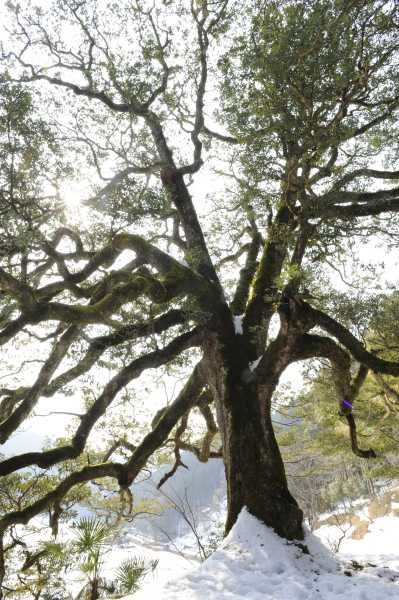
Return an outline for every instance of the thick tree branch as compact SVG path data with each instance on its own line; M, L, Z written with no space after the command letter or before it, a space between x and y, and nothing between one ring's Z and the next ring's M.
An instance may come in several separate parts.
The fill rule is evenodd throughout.
M295 360L301 360L314 357L320 357L327 358L332 365L334 382L338 393L339 401L339 414L345 417L348 423L350 433L351 447L354 454L362 458L376 458L375 450L371 449L364 450L359 448L358 444L355 418L351 409L341 402L343 399L351 403L353 403L367 375L367 369L361 366L352 383L351 381L350 366L350 358L347 352L342 349L338 344L329 338L315 335L305 334L298 341L295 351L296 356Z
M220 303L220 288L175 259L138 236L131 234L118 234L111 244L100 252L91 261L90 269L84 268L75 278L72 274L67 274L68 282L49 284L34 294L31 288L9 275L4 270L0 270L0 284L22 307L24 323L36 323L51 319L83 325L91 323L108 323L110 315L127 302L131 301L142 295L147 295L153 302L161 303L181 295L189 295L195 297L203 309L208 310L212 303L216 308ZM126 249L134 250L140 262L145 262L155 267L164 277L160 279L155 278L148 270L142 269L131 274L123 268L106 276L101 283L90 290L91 300L89 305L69 304L45 301L67 288L77 280L83 278L82 271L86 273L105 257L112 257ZM9 340L21 324L19 320L7 326L0 334L1 343ZM87 289L82 295L87 296Z
M277 292L276 281L281 272L288 250L288 243L287 236L292 226L293 215L285 204L279 211L273 224L269 226L269 238L266 242L252 284L251 294L246 307L243 322L244 334L250 334L257 330L256 340L254 347L254 360L259 353L263 349L267 334L271 317L275 310L274 306Z
M109 477L113 477L119 480L123 475L123 465L119 463L106 463L97 465L85 467L79 471L76 471L67 477L56 487L51 491L25 508L20 510L11 512L0 518L0 534L4 533L9 526L17 524L26 524L35 516L43 512L50 506L63 499L70 490L75 486L98 478Z
M332 191L320 197L317 202L322 211L323 207L351 204L353 205L358 204L370 204L374 205L376 201L395 199L399 198L399 187L386 190L381 190L373 192L356 192L343 190L341 191Z
M51 378L65 356L72 342L78 337L79 329L75 326L71 326L54 345L49 357L43 366L35 383L27 395L21 403L14 411L4 422L0 424L0 442L2 445L30 413L41 395L43 390L48 384Z
M258 266L257 259L260 247L262 242L262 238L253 218L252 220L251 226L252 232L252 238L251 243L247 244L248 250L244 267L240 271L239 279L231 305L231 310L234 315L239 315L244 313L245 306L247 302L254 275Z
M399 179L399 171L384 171L366 168L360 168L346 174L336 182L334 183L332 191L340 190L344 185L351 182L355 179L362 177L367 178L378 179L391 180L395 180Z
M223 292L214 266L210 257L203 232L193 203L182 174L178 172L175 168L164 168L161 172L161 179L165 190L178 212L181 224L183 228L187 244L186 260L192 267L196 271L201 275L209 280L214 282L218 287L220 296L223 297Z
M282 297L291 297L298 293L303 277L300 270L307 246L312 233L314 232L314 227L306 222L301 223L296 242L290 261L290 268L295 272L283 290Z
M99 336L91 340L85 355L77 364L55 378L46 387L42 389L41 396L47 397L51 397L60 389L91 369L92 367L107 349L114 346L143 337L161 333L176 325L186 322L186 316L183 311L176 309L172 310L164 314L157 318L140 323L129 325L122 327L114 333L107 335ZM11 404L11 407L30 393L31 388L21 387L15 390L0 390L0 394L9 396L0 406L5 408Z
M12 339L21 331L22 331L25 326L31 322L30 319L23 315L22 315L14 320L6 324L0 332L0 346L6 344Z
M366 350L363 343L358 340L350 331L333 318L321 311L313 308L310 305L306 304L307 309L314 320L315 323L334 337L346 348L357 361L375 372L391 375L399 375L399 363L392 362L379 358Z
M123 464L113 462L86 467L79 471L75 472L66 478L53 490L32 504L23 509L6 514L0 520L0 534L4 533L7 528L15 524L26 524L35 516L45 511L48 507L60 502L73 487L82 483L105 477L114 477L122 488L128 487L135 479L147 462L150 457L162 444L166 439L179 419L191 408L198 397L198 388L202 386L201 363L198 363L186 384L175 400L167 409L149 434L147 434L141 443L134 451L128 462Z
M317 198L312 197L303 212L304 216L309 219L314 218L333 218L345 220L357 217L370 216L377 215L388 212L399 212L399 187L390 189L373 192L333 191L329 192L324 195Z
M0 463L0 476L8 474L31 465L36 465L41 468L46 468L61 461L77 457L83 451L88 437L95 424L104 414L118 393L122 389L135 378L139 377L144 370L158 367L171 361L187 348L200 345L202 338L201 329L197 328L176 338L165 347L138 358L134 360L111 379L104 388L102 393L85 414L81 417L79 425L69 445L42 452L33 452L22 454L5 460ZM13 424L15 418L7 427L7 432ZM1 428L5 430L6 421Z
M313 213L313 217L323 217L341 220L348 220L359 217L375 216L386 213L395 213L399 212L399 192L398 196L394 198L386 200L374 200L363 204L343 205L329 206L325 208L320 212Z

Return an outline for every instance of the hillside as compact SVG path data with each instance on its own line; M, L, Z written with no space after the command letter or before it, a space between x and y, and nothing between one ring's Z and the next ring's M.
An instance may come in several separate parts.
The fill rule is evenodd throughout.
M382 532L387 542L393 545L399 534L399 521L396 517L377 519L366 543L357 540L357 562L351 562L348 557L334 557L315 535L308 533L305 542L310 554L304 553L302 549L293 543L286 543L271 530L244 511L233 529L217 551L199 567L182 577L157 588L154 582L143 587L137 594L126 596L124 600L148 600L155 597L160 600L204 600L208 598L215 600L298 600L330 600L349 597L353 600L380 600L399 597L399 573L393 566L399 567L399 552L390 557L390 569L384 565L384 556L373 555L373 565L362 569L359 562L363 546L370 551L374 537ZM365 559L370 560L370 553L365 552Z
M151 478L133 486L135 502L151 498L164 507L161 513L136 517L107 541L101 561L101 578L111 582L123 561L135 557L158 561L156 569L145 577L138 592L125 596L124 600L223 600L329 600L351 596L351 600L377 600L399 598L399 487L392 487L376 498L361 498L351 503L345 502L332 513L320 515L316 531L307 534L303 545L286 542L244 510L228 537L222 541L221 535L225 512L225 482L221 460L200 463L193 455L184 453L183 458L188 469L180 468L173 478L167 481L161 493L155 486L167 469L167 465L154 472ZM72 565L67 574L66 584L73 598L77 598L85 584L85 578L77 565ZM63 542L73 539L74 533L70 523L63 523L60 532ZM41 539L46 521L38 520L37 534ZM201 563L199 543L209 557ZM90 516L90 511L83 506L79 508L80 516Z
M214 553L202 564L199 559L196 539L183 517L173 508L168 508L161 517L151 517L125 525L119 545L113 547L105 562L105 573L110 577L117 564L127 557L137 555L160 560L156 571L147 577L139 591L124 600L207 600L209 596L214 600L329 600L351 596L351 600L379 600L383 598L399 598L399 523L398 512L399 488L392 488L377 499L364 498L355 502L352 509L342 506L333 514L320 515L317 531L307 534L305 542L310 554L304 554L300 547L284 541L246 512L242 513L235 527ZM215 460L205 464L199 463L192 455L184 454L184 461L189 469L179 469L174 478L165 484L164 493L180 503L185 498L200 537L205 546L210 534L223 522L225 485L221 460ZM156 482L164 474L162 469L154 475L154 479L135 486L135 500L148 497L162 498L156 490Z

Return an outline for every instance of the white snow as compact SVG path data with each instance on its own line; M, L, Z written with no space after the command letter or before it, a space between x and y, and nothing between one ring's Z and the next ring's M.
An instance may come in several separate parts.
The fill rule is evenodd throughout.
M234 326L236 335L242 335L243 333L242 321L244 316L245 315L239 315L233 317Z
M399 518L392 516L380 517L369 523L368 527L368 531L361 540L357 540L350 537L354 527L348 530L345 537L340 546L340 555L346 558L351 558L367 560L373 563L382 563L386 566L390 567L395 566L399 569ZM329 540L333 540L343 534L338 527L332 526L324 526L315 532L316 536L327 545ZM399 588L398 590L398 600L399 598Z
M305 543L309 549L310 555L305 554L297 545L279 538L275 533L244 510L229 535L207 561L187 574L161 586L152 584L146 585L134 595L126 596L124 600L206 600L330 600L340 599L361 600L376 600L399 599L399 585L383 580L382 567L373 573L364 571L352 572L352 576L345 575L342 563L327 550L314 534L307 533ZM384 521L376 527L385 530L385 540L389 533L384 526L391 527L391 522ZM391 540L397 539L398 526L395 522L395 529ZM396 549L396 559L398 559L398 549ZM377 518L375 524L382 520Z
M133 533L139 532L148 538L166 545L171 539L180 549L184 539L191 531L181 514L171 506L171 500L188 513L195 519L203 539L214 526L215 522L224 522L226 509L226 483L223 463L222 459L213 459L205 463L200 462L192 453L182 451L182 462L188 467L178 469L177 473L162 486L161 490L157 490L157 484L164 474L170 470L171 465L164 465L152 474L151 479L133 485L132 491L136 503L145 500L152 500L163 506L160 516L138 519L134 521ZM192 550L195 551L195 544L193 539Z
M199 560L196 556L192 555L186 558L168 548L164 545L149 542L148 538L133 537L129 539L122 545L114 545L110 551L104 558L104 567L100 573L108 579L112 581L116 570L123 561L134 556L143 558L147 561L155 559L159 561L155 571L147 575L142 585L146 589L147 598L151 600L156 597L157 590L170 580L183 575L199 565Z
M262 355L259 357L254 361L250 363L249 362L249 367L252 372L256 369L260 362L262 358Z

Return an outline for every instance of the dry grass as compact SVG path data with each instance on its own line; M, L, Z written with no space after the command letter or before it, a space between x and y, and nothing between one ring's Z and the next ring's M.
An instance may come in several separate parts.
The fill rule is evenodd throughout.
M385 516L391 512L391 496L392 492L385 494L379 498L374 499L369 505L368 509L368 513L371 520L375 520L377 518Z
M359 522L352 533L350 537L353 539L358 540L363 539L363 538L368 531L368 527L370 523L368 521L360 520L359 518Z

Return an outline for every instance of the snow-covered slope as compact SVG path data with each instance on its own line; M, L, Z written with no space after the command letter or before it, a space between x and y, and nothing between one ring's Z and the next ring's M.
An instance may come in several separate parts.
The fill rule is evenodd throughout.
M226 483L222 459L213 459L205 463L200 462L192 453L182 452L182 460L187 468L180 467L174 476L165 483L159 492L156 486L165 473L170 470L171 465L166 465L152 473L151 478L134 485L132 489L135 503L148 499L156 500L163 508L159 516L151 518L144 517L135 521L135 530L158 542L166 543L182 537L190 533L190 528L183 518L180 511L185 511L189 513L190 519L194 519L203 532L213 528L218 521L224 521L225 510ZM176 507L171 506L176 502Z
M339 516L350 520L344 524L334 525L335 515L323 515L321 528L313 534L308 533L306 542L311 554L305 555L299 547L284 541L246 512L242 514L229 536L205 563L200 564L195 539L181 516L174 509L169 509L160 517L124 530L124 552L140 553L140 545L144 555L160 559L158 569L145 581L141 590L125 600L209 600L261 600L329 600L350 597L350 600L379 600L392 598L399 599L399 487L371 502L367 499L359 500L356 514L343 506ZM225 509L225 484L222 461L200 464L192 455L184 455L188 469L179 469L176 475L164 485L166 493L180 502L187 496L192 512L190 516L196 518L199 534L204 542L217 521L223 521ZM164 473L163 469L153 475L153 480L135 490L135 497L157 496L155 484ZM346 533L340 545L339 554L333 554L330 550L341 537L343 528ZM363 534L358 537L359 526L363 527Z
M206 600L274 600L333 600L343 598L353 600L380 600L399 599L399 584L384 581L378 574L373 575L363 571L353 572L344 567L322 544L313 534L308 533L305 542L311 554L306 554L297 545L283 540L244 510L234 527L219 549L203 564L189 573L160 587L153 583L145 586L133 596L126 596L125 600Z

